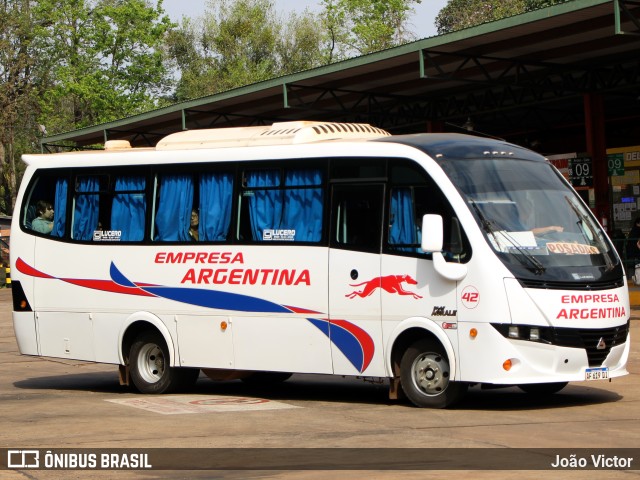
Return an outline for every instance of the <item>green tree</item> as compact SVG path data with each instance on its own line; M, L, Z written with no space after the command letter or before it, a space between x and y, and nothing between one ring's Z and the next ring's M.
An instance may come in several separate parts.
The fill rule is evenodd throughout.
M436 18L435 23L437 30L439 34L444 34L481 24L512 16L566 1L567 0L450 0L447 4L439 13Z
M354 55L368 53L404 43L414 38L407 28L413 5L422 0L323 0L323 11L317 15L307 11L282 18L276 14L272 0L210 0L203 17L196 19L183 18L180 27L169 34L168 47L179 77L174 100L181 101L214 93L342 60Z
M323 49L325 38L320 18L307 11L300 14L291 14L287 21L283 24L280 38L276 46L276 52L278 56L278 75L282 75L310 69L327 63Z
M11 214L21 173L21 166L16 160L36 139L35 133L36 127L35 116L38 110L37 80L34 76L37 54L33 46L35 24L29 0L4 0L0 5L0 185L0 212L7 214Z
M332 61L339 60L348 56L365 54L385 49L412 41L415 37L408 28L410 16L414 12L413 5L421 3L421 0L323 0L323 17L327 34L327 57Z
M49 20L37 32L38 48L43 60L41 69L50 86L46 96L41 97L42 121L46 121L49 132L74 129L112 120L158 107L157 99L169 90L172 81L163 54L163 41L173 25L163 13L161 0L156 7L144 0L40 0L35 8L44 16L49 11Z
M184 18L179 28L173 31L168 38L168 48L180 77L175 94L175 100L179 101L216 93L315 66L321 64L322 33L319 20L308 11L298 15L293 14L283 21L275 12L273 2L269 0L213 0L208 2L208 7L203 17L193 20Z
M163 55L164 38L173 26L163 13L161 0L156 6L145 0L0 0L0 143L1 191L0 210L10 213L21 174L21 163L17 161L21 154L38 150L39 125L45 125L49 133L65 131L118 118L154 108L162 94L168 92L172 80Z

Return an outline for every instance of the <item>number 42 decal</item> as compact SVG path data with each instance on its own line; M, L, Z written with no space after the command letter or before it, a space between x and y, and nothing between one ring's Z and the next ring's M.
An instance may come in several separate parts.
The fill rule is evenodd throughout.
M480 296L478 291L475 287L471 286L467 286L462 290L461 297L461 301L464 306L469 309L473 309L479 304Z

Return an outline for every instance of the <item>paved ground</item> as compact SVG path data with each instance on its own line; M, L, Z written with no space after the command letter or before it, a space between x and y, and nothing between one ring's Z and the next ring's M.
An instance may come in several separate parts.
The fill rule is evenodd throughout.
M388 400L386 387L351 379L337 379L321 376L295 376L284 384L264 390L257 390L239 382L213 382L202 375L193 389L185 394L154 397L135 394L118 384L117 370L114 366L21 356L18 352L11 323L11 292L3 288L0 292L0 448L233 448L293 448L389 448L551 448L640 449L640 310L632 310L632 350L629 368L631 375L609 382L572 383L560 393L544 399L533 398L516 389L484 390L473 388L458 408L447 410L423 410ZM391 472L351 471L329 472L299 471L253 471L179 472L117 472L118 478L321 478L334 475L343 478L558 478L558 471L493 472L489 471ZM116 472L74 471L0 470L1 479L112 478ZM562 472L562 478L640 478L640 469L626 472Z

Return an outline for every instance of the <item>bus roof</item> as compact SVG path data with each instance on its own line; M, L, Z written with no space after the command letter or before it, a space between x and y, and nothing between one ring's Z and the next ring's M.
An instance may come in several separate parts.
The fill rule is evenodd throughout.
M105 143L104 150L65 152L57 155L98 155L106 153L167 151L213 149L240 147L298 145L324 142L347 141L373 141L390 142L407 145L423 151L437 161L449 158L470 159L503 157L545 161L543 156L519 146L511 144L503 140L456 133L424 133L404 135L393 135L382 129L366 124L305 121L275 123L271 125L227 128L201 129L173 133L165 137L154 147L132 148L128 140L110 140ZM48 157L49 155L24 155L23 160L29 164L37 157Z
M300 121L294 122L275 123L269 126L262 126L210 129L194 130L175 133L163 138L156 146L156 150L209 149L214 148L298 144L324 141L347 140L367 140L390 136L389 132L367 124L323 122Z
M399 135L388 138L379 138L381 142L392 142L411 146L421 150L437 161L450 159L469 160L475 160L483 158L515 158L536 161L546 161L544 156L528 149L508 142L501 139L490 138L458 133L431 133L429 134L419 134Z

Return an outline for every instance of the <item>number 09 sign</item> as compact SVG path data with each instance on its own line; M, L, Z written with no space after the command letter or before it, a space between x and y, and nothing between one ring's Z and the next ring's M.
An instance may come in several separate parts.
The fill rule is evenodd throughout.
M569 160L569 179L573 187L593 187L593 178L592 159L589 157L583 157L581 158L573 158Z

